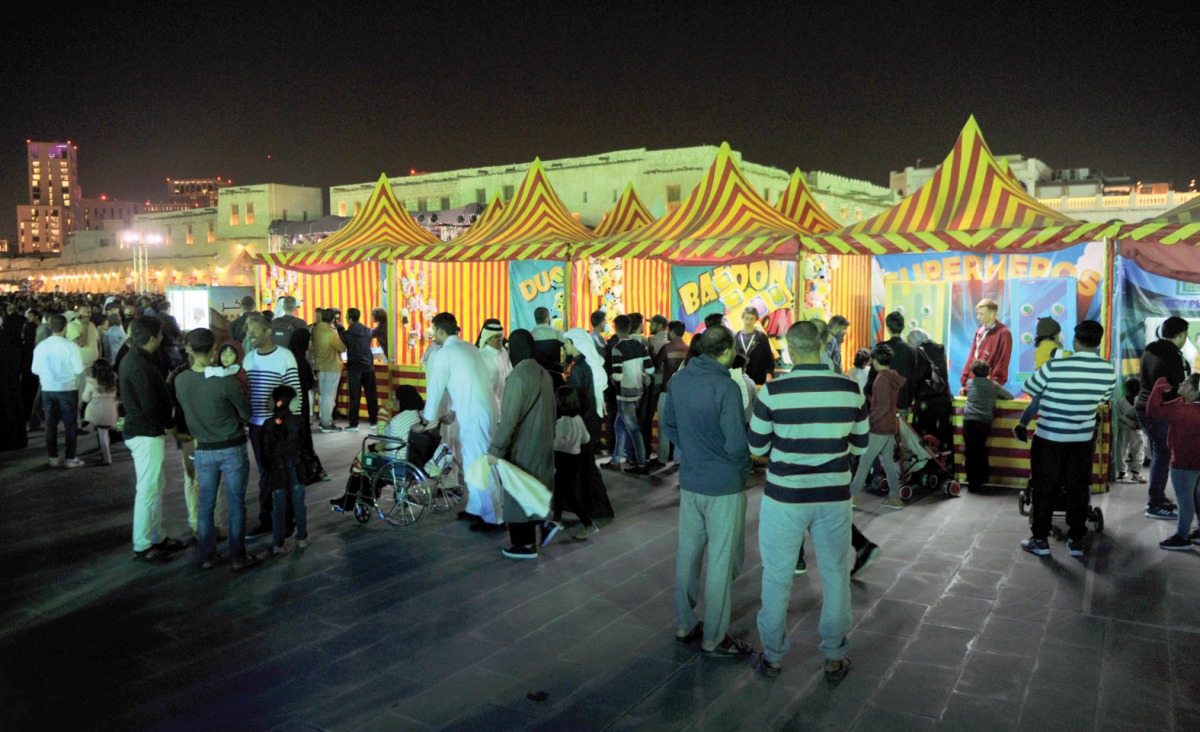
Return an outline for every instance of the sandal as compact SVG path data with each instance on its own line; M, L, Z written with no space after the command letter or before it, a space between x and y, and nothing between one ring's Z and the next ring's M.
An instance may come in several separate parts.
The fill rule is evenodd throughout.
M712 649L702 649L703 654L710 656L726 658L743 656L748 655L753 652L753 647L743 640L733 638L727 635L722 642Z
M779 662L771 662L766 660L764 654L759 654L756 660L755 668L764 676L768 678L777 678L781 673L783 665Z
M700 641L703 636L703 622L699 621L693 629L683 636L676 634L675 638L679 643L687 645Z
M839 682L845 678L849 672L851 667L851 661L847 657L840 660L826 660L824 667L824 676L827 681L835 683Z

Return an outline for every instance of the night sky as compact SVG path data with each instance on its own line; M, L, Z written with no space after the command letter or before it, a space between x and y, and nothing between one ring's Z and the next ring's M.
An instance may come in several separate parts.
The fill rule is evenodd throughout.
M774 3L760 7L702 2L605 6L604 10L576 9L576 3L506 4L328 3L326 10L272 3L118 4L73 15L34 5L5 12L10 40L0 43L5 99L0 112L0 236L15 237L15 206L26 202L25 139L70 139L79 146L80 181L86 198L105 194L125 200L165 199L165 178L223 176L243 184L270 182L322 186L371 181L379 175L525 162L639 147L657 149L728 142L748 160L785 169L823 170L886 185L889 171L941 162L969 114L975 114L994 153L1035 156L1054 168L1087 167L1146 180L1172 180L1179 190L1200 173L1195 21L1139 3L1003 3L988 11L964 3Z

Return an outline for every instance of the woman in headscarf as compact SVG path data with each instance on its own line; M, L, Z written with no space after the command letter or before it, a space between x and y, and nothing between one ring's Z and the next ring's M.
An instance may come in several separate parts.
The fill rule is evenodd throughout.
M916 381L913 391L914 397L912 407L914 429L919 434L933 436L938 440L942 451L952 450L953 428L951 423L952 401L948 376L948 362L944 346L933 341L927 332L919 328L913 328L907 333L906 341L917 352Z
M503 459L535 478L550 490L553 484L556 407L551 377L539 363L535 355L534 339L529 331L520 329L510 335L509 350L514 369L506 381L500 419L488 451L489 463ZM503 550L504 556L516 559L533 559L537 557L537 527L540 517L528 515L516 500L505 491L503 513L509 528L511 546Z
M502 323L497 319L492 318L485 321L475 344L483 357L496 397L497 410L502 403L505 381L513 369L508 351L504 345L504 333Z
M565 385L575 389L583 408L582 417L591 439L581 446L580 464L584 472L584 492L583 499L593 519L612 519L614 514L601 473L596 464L596 453L601 433L601 424L605 409L605 388L608 381L603 360L596 348L594 338L585 330L573 327L564 334L566 341L565 347L570 361L570 372Z
M311 332L306 328L298 327L293 330L288 346L296 361L300 383L301 414L303 425L301 438L303 450L302 458L308 475L318 478L323 481L331 480L324 470L313 444L311 429L311 405L310 396L315 385L315 375L307 356L311 340Z

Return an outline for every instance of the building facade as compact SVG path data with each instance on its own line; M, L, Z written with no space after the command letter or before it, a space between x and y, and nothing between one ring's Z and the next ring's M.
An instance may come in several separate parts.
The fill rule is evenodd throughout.
M720 149L714 145L652 151L643 148L610 152L591 156L543 161L549 180L569 211L585 226L596 227L630 182L656 217L679 207L709 170ZM451 210L472 203L487 204L495 195L508 202L529 171L530 163L488 166L389 179L396 196L411 213ZM871 216L894 204L900 198L884 187L818 172L809 174L808 181L818 201L835 218L849 223L857 216ZM749 182L769 202L774 204L790 182L790 171L743 161L740 152L732 153ZM330 194L330 214L351 217L363 207L375 185L375 181L331 187Z
M216 178L188 179L175 179L167 178L167 201L171 203L182 204L192 207L212 207L218 205L218 194L220 189L232 185L231 181L216 176Z
M68 233L74 230L77 224L81 195L77 162L77 148L70 142L44 142L27 140L28 204L17 206L18 235L18 253L22 255L56 255L60 253Z

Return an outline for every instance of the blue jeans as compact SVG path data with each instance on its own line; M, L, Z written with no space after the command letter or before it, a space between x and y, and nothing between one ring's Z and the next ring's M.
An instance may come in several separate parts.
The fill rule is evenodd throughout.
M1165 491L1170 468L1171 451L1167 441L1170 424L1167 420L1155 419L1144 413L1138 413L1137 417L1151 450L1151 462L1148 483L1148 506L1153 507L1164 505L1167 501Z
M294 513L297 539L307 539L306 520L306 509L305 505L306 489L304 483L298 479L295 465L288 465L288 478ZM274 547L282 547L285 541L286 533L286 513L288 505L288 495L289 489L273 489L273 507L272 534Z
M201 561L209 560L214 555L216 540L214 513L218 487L224 476L228 507L229 555L232 560L240 559L245 554L245 495L250 466L247 449L245 444L218 450L195 450L194 462L200 489L199 501L198 530L199 537L198 552Z
M820 650L827 659L840 660L845 657L848 644L847 634L853 622L850 597L850 573L854 556L851 539L852 509L849 501L814 503L784 503L763 495L760 507L759 535L760 553L763 565L761 607L757 620L765 661L778 663L789 650L787 613L797 557L806 531L810 532L820 568L823 598L818 630L822 639Z
M1171 467L1170 472L1171 482L1173 486L1178 504L1178 513L1177 534L1186 538L1189 534L1200 503L1200 470L1189 470Z
M72 391L42 391L42 399L45 416L45 439L49 458L54 459L58 457L57 434L59 419L63 422L65 429L65 443L66 459L70 460L76 458L77 434L77 408L79 392L73 389Z
M613 454L613 462L619 462L623 457L636 466L642 466L646 464L645 446L641 434L637 401L626 401L618 400L618 414L615 422L616 444ZM632 447L632 452L627 448L627 444Z

